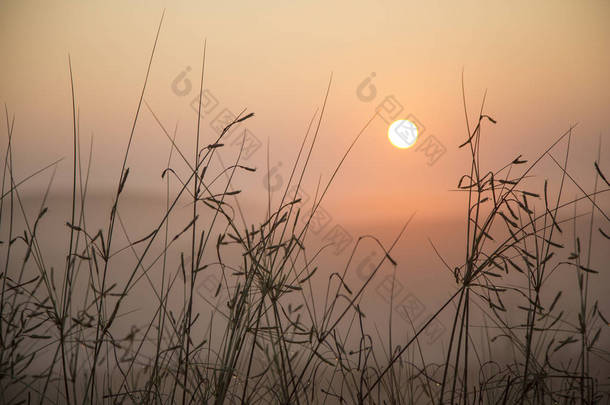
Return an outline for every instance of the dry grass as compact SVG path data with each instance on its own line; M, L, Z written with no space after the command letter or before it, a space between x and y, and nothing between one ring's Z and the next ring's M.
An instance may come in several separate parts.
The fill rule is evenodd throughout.
M73 175L70 219L65 228L53 231L69 239L63 271L56 271L47 260L38 229L44 225L50 182L36 216L27 216L13 168L13 121L6 110L8 140L3 166L0 230L2 255L0 327L0 403L270 403L293 404L321 403L540 404L592 404L608 401L608 352L601 346L608 323L588 288L602 269L591 269L591 247L594 236L609 244L607 216L595 201L610 189L597 160L591 167L596 179L594 191L586 192L568 201L563 196L564 182L575 182L566 169L572 128L530 164L519 156L495 172L480 166L479 150L483 128L496 122L482 111L462 147L470 151L472 169L459 179L458 190L466 194L467 236L464 241L465 260L458 266L447 266L448 277L456 279L455 292L420 329L414 329L410 339L386 346L365 325L366 308L360 298L383 263L397 266L391 254L402 232L389 247L368 236L386 252L367 281L356 287L345 282L363 237L359 239L341 271L330 274L324 295L314 290L312 281L329 273L314 266L325 251L307 252L305 244L313 213L302 213L297 196L316 142L324 109L313 117L300 146L280 202L269 206L266 221L241 224L233 178L255 171L237 159L235 163L216 172L212 161L230 127L253 117L243 113L211 144L202 146L198 128L191 162L172 140L165 173L166 207L156 224L138 241L128 237L121 218L121 201L129 185L128 157L154 54L153 50L105 229L88 226L89 164L83 165L74 91ZM448 347L443 364L427 363L419 345L419 336L441 312L453 311ZM542 159L552 159L561 173L561 182L536 191L527 186L527 178ZM148 291L146 305L152 316L129 325L127 334L124 319L141 304L130 300L136 289ZM548 291L547 285L556 272L574 274L576 286L572 291ZM592 207L583 246L577 227L576 203ZM213 293L196 294L201 277L212 272L219 277ZM561 298L576 293L580 305L574 316L565 316ZM340 169L340 161L331 179L315 196L314 213ZM501 340L508 349L509 361L493 355L492 346ZM560 141L568 145L562 164L551 154ZM562 233L573 226L573 246L561 245ZM175 159L190 169L185 177L174 171ZM594 229L595 212L604 217L603 228ZM126 254L135 258L129 268L119 259ZM200 312L198 303L208 303L210 312ZM487 347L474 342L482 335ZM573 215L558 215L573 207ZM474 327L475 318L487 327Z

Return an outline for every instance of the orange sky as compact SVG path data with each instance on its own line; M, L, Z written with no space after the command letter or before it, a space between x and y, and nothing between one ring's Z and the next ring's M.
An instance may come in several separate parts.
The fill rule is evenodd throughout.
M176 142L192 160L197 116L190 105L197 91L176 94L185 84L178 76L190 66L186 79L197 88L204 41L207 37L206 86L218 103L202 121L202 144L212 143L216 137L210 125L225 108L234 113L246 109L257 114L239 129L250 131L261 146L242 162L259 170L235 179L236 187L245 189L240 201L250 222L257 223L266 207L266 148L269 143L272 182L285 185L300 143L314 111L321 108L331 72L334 78L303 189L312 200L320 177L323 186L352 141L386 96L393 96L404 107L398 118L416 117L425 127L421 142L433 134L447 150L432 166L418 147L400 151L387 141L387 124L376 117L350 153L321 207L330 219L325 231L307 237L314 247L325 244L324 234L341 225L353 238L342 255L326 255L322 286L331 272L343 268L347 255L359 235L374 234L388 245L412 213L418 213L393 255L398 262L398 278L433 310L456 285L428 244L430 237L452 267L464 263L464 216L467 202L463 195L452 191L470 164L467 150L457 148L467 137L462 100L461 77L463 71L469 119L476 119L483 95L487 91L485 112L497 120L496 126L485 122L480 164L488 170L498 169L519 155L532 161L573 124L578 123L571 142L570 174L587 190L592 190L595 173L593 167L601 137L601 167L610 175L610 1L501 1L479 2L335 1L281 2L123 1L87 2L62 0L54 2L0 1L0 101L15 118L13 147L16 181L62 157L50 201L61 207L45 218L49 256L61 264L66 241L56 235L69 217L71 189L72 111L68 58L71 54L84 160L93 134L93 160L89 196L91 229L103 226L110 210L110 193L114 191L160 17L165 14L145 98L168 131L177 130ZM131 169L122 208L133 239L144 236L163 213L165 187L160 175L166 165L170 144L146 106L142 107L128 164ZM50 170L24 184L21 189L28 210L36 210L51 174ZM545 178L550 178L551 194L557 190L560 173L551 160L544 159L530 184L541 193ZM610 253L596 233L593 267L610 262ZM236 158L238 133L232 133L220 155L226 165ZM364 102L356 90L374 71L375 98ZM607 293L608 272L592 288L598 297ZM598 198L598 205L610 213L610 192ZM564 192L567 199L581 193L568 181ZM172 168L186 174L185 165L174 155ZM562 159L566 147L563 143L552 155ZM7 136L0 134L0 152L5 153ZM359 253L357 263L372 249L369 243ZM590 204L579 204L578 212L590 211ZM366 298L385 302L372 291ZM2 111L0 131L5 135L5 119ZM180 216L171 226L183 227Z
M590 188L593 182L592 167L600 134L603 142L602 154L608 155L610 88L610 4L604 1L576 2L371 2L248 2L240 5L224 2L168 2L158 1L86 3L74 1L50 2L8 1L0 3L0 47L4 59L0 66L0 99L16 117L15 144L18 171L25 174L71 153L71 109L67 55L72 57L84 148L94 133L93 188L105 190L115 183L132 121L159 19L165 7L166 12L145 98L170 131L178 123L178 143L191 152L197 115L189 106L196 90L181 98L172 91L172 82L188 65L192 69L188 77L197 86L203 41L207 37L206 86L218 100L218 105L203 122L204 139L213 139L209 124L224 107L235 113L245 108L257 114L246 126L264 144L248 161L262 171L266 167L265 148L269 139L272 166L281 161L279 174L287 178L289 166L313 112L320 107L331 71L334 79L305 189L313 195L319 176L325 181L353 138L386 95L394 95L404 108L402 115L413 114L448 150L432 167L421 153L393 148L386 139L387 124L376 118L353 150L327 199L326 208L343 222L404 220L414 209L424 216L450 216L463 211L463 198L450 192L467 166L467 152L456 148L467 136L461 99L461 73L463 69L468 103L472 120L487 88L486 112L498 120L497 126L487 125L482 160L491 170L521 154L532 159L572 124L578 123L572 150L572 174ZM156 194L169 143L144 107L136 130L135 147L130 158L132 190ZM357 86L374 71L377 98L365 103L356 96ZM70 166L67 159L60 167L57 187L69 187ZM262 173L244 184L260 188ZM541 176L557 176L557 171L547 164ZM223 153L226 161L231 161L235 147ZM34 191L46 178L29 183Z

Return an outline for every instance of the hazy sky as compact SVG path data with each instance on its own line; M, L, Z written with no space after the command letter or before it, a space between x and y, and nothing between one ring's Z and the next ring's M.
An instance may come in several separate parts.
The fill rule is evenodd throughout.
M65 204L45 221L51 254L64 261L65 237L57 238L56 229L64 229L71 196L72 110L68 54L72 62L84 165L93 138L90 191L90 227L103 226L111 206L110 193L116 185L159 21L164 17L144 99L176 142L189 160L193 155L198 114L191 108L198 91L204 40L208 42L205 69L206 106L209 110L202 119L202 144L215 142L217 117L246 110L256 115L230 134L220 154L225 165L235 161L244 129L250 142L242 162L259 170L236 179L236 186L245 189L240 201L252 223L266 206L267 190L264 186L268 144L272 186L285 186L298 149L313 114L320 111L331 74L333 81L303 189L312 201L320 178L323 186L356 135L389 96L403 107L396 117L416 120L423 131L414 148L403 150L392 147L387 138L388 123L375 117L351 152L322 205L330 220L325 231L308 239L321 245L328 230L341 225L354 239L361 234L376 234L387 244L414 211L418 214L396 253L399 279L432 309L455 287L454 278L446 273L426 240L430 236L452 267L463 263L465 197L452 191L470 164L468 151L457 147L468 138L462 98L462 71L469 119L473 124L486 91L485 113L498 120L496 125L484 122L480 161L486 171L499 169L519 155L532 161L572 125L578 123L571 140L570 174L589 192L593 187L599 140L602 144L600 166L610 175L610 1L309 1L305 2L149 1L0 1L0 101L15 119L13 148L16 181L62 157L50 202ZM127 166L131 168L123 209L134 239L149 233L147 220L154 222L162 215L165 188L160 176L167 163L170 144L148 108L142 105ZM543 159L530 184L539 193L549 177L551 194L557 190L561 173L550 159ZM36 208L52 172L47 171L23 185L21 191ZM432 165L421 146L433 138L444 152ZM610 250L594 244L594 265L610 262ZM343 258L330 254L321 280L344 264ZM6 121L2 110L0 152L7 151ZM180 175L186 173L186 165L174 154L172 166ZM564 191L568 199L580 193L568 180ZM601 196L597 203L610 213L610 197ZM592 286L596 293L607 294L607 282ZM563 160L565 141L552 154ZM578 206L579 213L591 209L585 203ZM360 255L366 256L372 245L366 245ZM356 272L368 265L357 262Z
M249 158L259 167L265 166L266 142L270 140L271 166L282 160L281 171L286 174L313 112L321 106L331 71L333 80L310 175L313 194L319 174L325 179L352 139L387 95L393 95L404 108L402 116L413 115L425 126L425 135L434 135L448 151L431 167L423 153L393 148L387 141L387 124L376 118L353 150L329 197L329 205L344 203L340 196L351 195L350 208L392 217L404 209L445 212L452 196L448 193L468 164L466 151L456 148L467 137L461 97L461 73L463 69L470 118L475 119L484 91L488 90L485 112L497 119L498 125L485 127L484 160L496 167L520 154L532 158L575 122L579 123L573 145L573 171L588 187L592 182L592 164L600 134L604 143L602 150L607 156L610 96L610 5L607 1L489 2L260 2L229 3L225 2L51 2L5 1L0 3L0 100L15 117L15 152L23 175L71 152L71 111L68 58L71 54L84 148L94 133L93 188L115 183L121 154L126 144L159 20L165 8L165 16L145 98L171 132L178 123L177 141L191 152L197 114L188 106L197 92L180 97L172 92L172 81L188 66L192 67L188 77L196 88L201 65L203 39L207 38L206 86L219 104L203 121L204 139L212 139L209 123L226 107L235 114L245 108L257 114L246 126L264 146ZM169 143L145 107L136 130L132 167L136 188L156 187ZM356 96L357 86L374 71L377 97L365 103Z
M320 175L323 185L349 144L385 98L392 95L403 107L400 117L414 116L425 128L421 141L432 134L447 150L432 166L420 149L398 150L387 141L387 124L376 117L351 152L327 198L326 208L339 223L402 222L416 209L421 217L455 216L464 211L464 198L450 191L469 165L467 150L456 148L467 136L462 101L461 78L463 70L469 119L475 119L487 89L485 112L498 120L498 125L485 124L481 164L494 170L521 154L532 160L572 124L578 123L572 143L571 173L586 188L592 187L598 140L602 139L602 163L609 154L610 108L610 5L607 1L421 2L390 1L242 2L71 2L4 1L0 3L0 100L15 117L15 170L23 176L59 158L68 156L59 169L56 190L69 190L72 133L68 53L72 58L83 151L94 136L91 191L114 190L159 20L165 14L145 98L170 133L177 129L177 143L192 157L197 113L189 107L196 94L204 41L207 37L206 84L215 106L202 121L204 143L216 138L209 124L226 109L234 114L246 108L257 115L245 125L261 146L243 161L260 169L244 185L259 190L266 171L266 146L269 141L270 163L284 182L312 114L321 107L331 72L333 76L330 94L304 190L313 196ZM160 173L166 165L169 143L146 107L142 108L130 157L130 190L155 194L161 190ZM358 86L373 73L376 95L368 102L357 96ZM539 187L545 177L558 179L559 171L547 160L541 164ZM226 163L235 158L238 147L230 144L222 154ZM37 191L49 178L43 176L23 188ZM179 76L186 68L193 89L188 92ZM239 138L237 131L227 143ZM185 169L176 159L176 169ZM563 146L554 153L562 156Z

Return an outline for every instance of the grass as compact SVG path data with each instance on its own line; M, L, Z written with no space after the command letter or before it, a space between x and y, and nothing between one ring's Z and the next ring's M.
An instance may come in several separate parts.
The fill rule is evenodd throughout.
M479 163L483 129L496 122L481 109L474 126L460 147L470 155L470 170L459 179L457 190L465 194L464 262L452 267L439 255L449 278L455 280L455 290L418 329L413 324L398 343L391 332L398 327L390 316L387 343L371 327L362 297L382 265L398 266L392 255L410 220L388 247L372 236L361 236L339 272L315 267L325 250L310 251L304 247L315 213L349 152L365 129L358 134L327 182L317 190L311 213L303 211L298 196L317 139L326 103L315 113L296 153L290 176L276 205L269 196L266 219L247 223L234 188L235 177L256 174L238 156L234 164L219 168L213 162L229 130L254 116L243 112L210 144L203 145L198 121L191 161L175 142L175 138L157 121L171 144L162 178L165 194L165 210L142 239L132 240L122 219L122 200L129 186L129 155L154 55L153 48L105 228L91 227L87 201L91 156L83 163L76 96L72 85L73 114L72 193L69 221L53 234L69 239L61 273L49 262L38 232L45 223L53 175L35 217L26 214L13 162L13 120L5 109L8 136L3 166L0 223L2 257L0 327L0 403L182 403L270 403L293 404L325 403L534 404L596 404L610 401L607 347L602 345L608 323L590 289L601 269L594 269L591 262L594 237L609 244L608 217L597 201L610 187L602 171L600 155L590 168L596 184L589 193L570 176L567 166L573 127L530 163L520 156L498 169L488 170ZM452 320L443 363L429 362L421 349L420 338L432 321L449 312ZM385 253L367 280L356 286L347 282L363 242L375 243ZM542 190L533 189L531 173L541 160L553 161L560 175L559 185L545 182ZM143 305L133 298L136 291L145 289L150 317L129 324L130 313ZM575 278L573 290L555 290L552 281L560 273ZM219 283L201 294L201 278L214 273ZM563 301L567 295L576 297L578 308L570 314ZM581 192L570 200L563 196L569 182ZM313 281L327 276L326 291L315 290ZM554 155L559 144L567 144L565 156L557 161ZM573 236L569 246L563 246L570 226ZM203 90L205 58L204 49L200 85ZM131 255L134 261L128 266L120 258ZM187 166L187 175L179 174L178 165ZM590 218L583 232L579 219ZM497 356L497 346L510 356ZM580 215L577 206L591 208ZM595 215L603 217L597 230ZM206 303L209 312L198 310Z

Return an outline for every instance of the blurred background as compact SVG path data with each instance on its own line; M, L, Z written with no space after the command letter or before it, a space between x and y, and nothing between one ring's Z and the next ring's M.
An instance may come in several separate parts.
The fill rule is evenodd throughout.
M467 119L473 129L481 109L498 123L484 122L481 149L481 166L495 171L519 156L532 162L575 123L570 145L569 172L582 188L591 192L595 178L594 162L601 153L600 167L609 174L610 88L610 5L607 1L421 2L400 1L222 2L181 1L85 2L4 1L0 3L0 100L14 124L12 147L16 182L61 158L49 195L50 215L46 218L55 259L61 263L69 235L53 236L54 224L62 229L69 215L72 178L72 108L68 54L72 62L83 166L92 148L91 173L88 187L91 223L102 227L107 219L159 22L165 12L128 162L130 173L123 205L126 228L138 239L159 220L165 204L165 186L160 174L167 167L170 143L164 131L173 136L187 159L192 159L197 125L197 105L204 44L207 40L201 143L214 143L223 121L244 111L256 114L226 136L226 147L218 151L217 169L235 162L243 140L242 162L258 171L237 176L236 187L245 189L239 200L247 221L255 223L264 217L269 199L278 204L311 119L316 127L331 75L332 80L316 143L303 184L303 205L309 207L358 133L365 129L346 159L322 203L323 214L307 241L315 248L339 240L344 240L322 260L320 283L336 268L342 268L359 235L373 234L389 245L412 214L417 213L394 250L398 280L432 313L455 288L455 281L432 249L429 238L452 268L464 262L466 195L453 191L470 166L468 148L457 148L468 138ZM419 126L420 138L414 147L401 151L390 144L387 137L388 124L396 118L413 120ZM53 172L52 167L19 186L26 206L35 214ZM562 171L547 157L537 167L529 184L541 192L545 179L549 179L550 193L556 193ZM358 268L366 274L366 256L380 253L372 243L359 250ZM596 266L610 262L610 250L597 247L592 261ZM382 314L387 304L373 288L366 297ZM607 271L593 287L595 295L609 293ZM176 153L170 166L182 175L188 168ZM564 191L567 200L581 191L567 179ZM567 145L564 139L551 153L562 162ZM374 287L382 289L383 275L393 271L390 265L380 275ZM608 196L599 196L599 207L610 208ZM4 156L8 138L4 129L0 147ZM590 204L576 206L579 213L591 212ZM596 225L608 227L606 219L595 217ZM578 223L586 234L589 216ZM566 282L574 283L574 275L565 273ZM351 275L355 283L362 280L357 271ZM572 216L573 207L559 216Z

